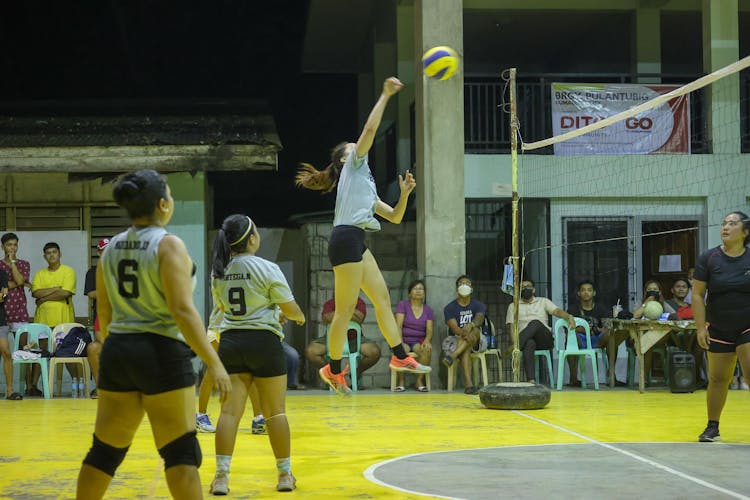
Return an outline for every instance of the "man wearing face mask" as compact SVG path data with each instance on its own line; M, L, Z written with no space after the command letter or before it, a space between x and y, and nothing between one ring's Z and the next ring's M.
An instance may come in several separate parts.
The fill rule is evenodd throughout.
M458 358L461 364L466 394L477 394L477 388L472 384L470 355L473 349L478 350L480 338L480 327L485 319L487 307L481 302L470 297L473 291L471 279L467 275L462 275L456 281L457 299L445 306L444 311L445 320L449 330L449 335L455 336L457 340L457 347L452 352L444 354L442 361L449 368Z
M550 315L565 319L571 328L576 328L574 316L559 308L549 299L542 297L535 297L534 281L526 279L521 282L521 291L519 303L519 317L518 321L519 337L519 348L523 354L524 371L528 382L535 383L534 350L551 350L554 346L554 341L548 319ZM511 302L506 315L507 331L511 333L514 320L514 314L513 305ZM552 374L549 374L551 380Z

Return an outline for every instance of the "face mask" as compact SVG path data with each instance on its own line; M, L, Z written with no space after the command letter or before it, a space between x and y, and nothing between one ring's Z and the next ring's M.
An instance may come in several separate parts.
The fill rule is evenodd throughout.
M523 288L521 292L521 297L526 300L532 298L533 294L533 289L531 288Z
M459 295L465 297L471 295L472 291L472 287L468 285L464 284L463 284L458 287L458 291Z

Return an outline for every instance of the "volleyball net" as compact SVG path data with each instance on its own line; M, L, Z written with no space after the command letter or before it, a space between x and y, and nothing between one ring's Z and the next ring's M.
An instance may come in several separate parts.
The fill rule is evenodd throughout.
M577 284L588 279L597 287L596 301L610 308L618 301L628 311L641 300L644 283L657 280L668 299L674 279L686 276L701 251L719 243L719 227L724 216L737 209L749 213L750 187L750 70L750 56L717 71L683 85L556 82L550 86L548 111L552 122L552 136L541 141L525 142L523 117L518 120L519 155L517 164L520 217L519 235L522 276L535 280L538 295L547 295L569 311L577 302ZM545 213L524 214L524 199L550 200ZM519 118L526 115L522 98L517 104Z

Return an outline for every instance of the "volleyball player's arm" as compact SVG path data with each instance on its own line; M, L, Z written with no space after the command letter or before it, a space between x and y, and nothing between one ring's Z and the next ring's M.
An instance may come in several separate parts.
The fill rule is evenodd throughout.
M191 274L192 262L183 241L174 235L167 235L160 241L158 251L159 271L167 306L179 329L194 352L204 361L214 377L214 387L220 391L222 403L226 398L227 393L231 391L231 384L229 377L216 352L209 343L202 320L193 303Z
M278 304L284 316L288 319L296 322L297 325L300 326L304 325L305 321L305 316L298 304L294 300L292 301Z
M416 183L411 173L407 170L404 176L399 175L399 182L401 193L397 203L393 208L378 198L375 209L375 213L392 223L398 224L402 221L408 202L409 195L416 185Z
M706 314L705 297L707 286L706 282L693 278L692 289L692 302L691 306L696 327L696 338L699 345L704 349L708 349L708 335L706 323Z
M96 287L98 291L97 304L97 316L99 320L99 332L102 343L108 334L108 326L111 322L112 312L110 300L105 285L101 261L100 258L96 268Z
M390 97L399 91L404 85L397 79L392 77L385 80L383 85L383 89L378 100L372 109L364 126L360 136L356 144L356 153L359 158L363 157L370 149L373 143L378 128L381 122L384 110Z

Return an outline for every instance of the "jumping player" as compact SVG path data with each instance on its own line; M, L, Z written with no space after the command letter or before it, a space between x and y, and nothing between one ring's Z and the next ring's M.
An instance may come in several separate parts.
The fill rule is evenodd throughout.
M337 186L335 213L328 251L334 274L335 310L330 329L330 363L319 370L322 379L341 395L351 393L341 369L341 361L348 323L354 311L360 289L368 296L374 306L378 325L393 353L390 363L391 370L401 372L428 373L432 368L420 364L412 357L407 356L391 306L389 291L376 261L365 245L365 231L379 231L381 225L374 216L376 214L395 224L401 223L409 195L417 184L409 170L403 177L399 175L400 196L396 205L391 207L379 199L366 156L372 145L385 108L389 99L404 87L398 79L391 77L384 81L382 93L370 113L357 143L340 143L331 152L331 163L322 172L307 164L303 164L296 177L296 184L305 188L330 192Z

